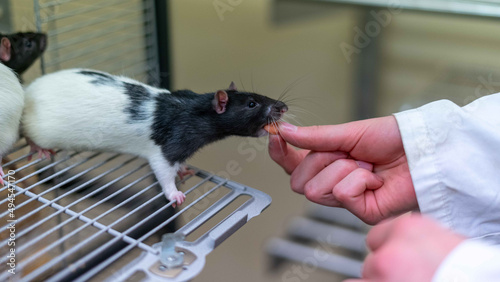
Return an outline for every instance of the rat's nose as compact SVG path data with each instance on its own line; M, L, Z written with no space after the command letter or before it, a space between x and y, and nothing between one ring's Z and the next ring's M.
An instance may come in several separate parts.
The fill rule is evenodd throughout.
M278 112L280 112L282 114L288 111L288 108L286 104L280 101L277 101L274 105L274 109Z
M277 101L274 105L272 109L272 116L276 119L280 119L288 110L288 108L286 104L280 101Z

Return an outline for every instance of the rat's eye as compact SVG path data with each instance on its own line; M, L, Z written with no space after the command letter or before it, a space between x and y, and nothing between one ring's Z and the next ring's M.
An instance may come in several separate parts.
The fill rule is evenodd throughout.
M248 107L250 108L254 108L257 104L255 102L251 101L248 103Z
M25 45L27 48L31 48L32 46L32 42L30 40L26 40L28 41L25 41Z

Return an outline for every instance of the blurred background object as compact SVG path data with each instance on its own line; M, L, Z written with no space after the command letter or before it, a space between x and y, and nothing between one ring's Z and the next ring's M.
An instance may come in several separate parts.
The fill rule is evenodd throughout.
M499 25L500 5L497 1L385 1L233 0L84 1L68 0L40 1L40 4L55 3L44 8L40 18L51 19L37 26L32 0L1 0L0 32L35 30L39 28L49 34L49 46L43 61L45 71L50 72L60 68L89 67L135 77L142 81L175 89L187 88L197 92L207 92L224 87L234 80L240 89L259 92L275 98L285 91L290 107L289 122L299 125L329 124L384 115L416 107L438 99L449 99L462 106L482 96L500 91ZM359 222L353 219L346 225L340 218L319 218L312 205L289 189L289 178L267 155L267 139L230 138L204 148L189 162L199 167L263 191L273 197L273 203L263 214L247 224L207 257L207 265L196 281L340 281L344 276L303 262L308 256L276 261L278 248L272 248L272 243L284 244L293 243L297 250L323 250L320 240L297 234L306 225L333 232L324 225L335 227L342 226L361 236L367 229L356 227ZM28 83L41 74L40 61L23 76ZM329 250L361 262L363 251L348 251ZM71 26L78 28L65 34L58 33ZM155 10L146 10L148 3L154 3ZM293 274L299 268L304 275Z

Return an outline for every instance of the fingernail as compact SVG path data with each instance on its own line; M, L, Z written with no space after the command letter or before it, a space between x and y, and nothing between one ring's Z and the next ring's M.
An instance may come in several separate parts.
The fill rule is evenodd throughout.
M357 165L361 168L371 171L372 171L373 167L374 166L370 163L362 161L356 161Z
M284 122L283 121L280 125L280 129L290 132L296 132L298 128L297 127L297 126Z

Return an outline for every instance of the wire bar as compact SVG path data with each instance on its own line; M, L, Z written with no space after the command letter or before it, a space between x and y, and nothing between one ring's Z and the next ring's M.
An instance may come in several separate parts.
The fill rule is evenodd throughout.
M30 156L32 156L36 153L33 152L32 153L28 153L17 158L10 161L9 162L4 164L3 166L7 167L17 162Z
M49 2L41 4L40 3L40 8L47 8L51 7L56 6L67 3L79 1L80 0L57 0L55 1Z
M212 188L202 196L197 199L190 204L179 212L175 214L164 222L141 237L139 239L106 260L82 276L76 281L85 281L87 280L125 254L141 242L159 230L167 225L171 222L186 210L190 208L203 199L208 195L223 185L225 183L220 183ZM74 263L77 266L84 263L92 256L97 254L108 247L113 244L121 238L117 237L103 245L86 256ZM125 235L135 229L143 223L139 222L122 233ZM56 281L59 277L63 277L69 273L64 273L68 270L64 270L57 275L52 278ZM162 207L161 209L156 211L157 214L167 207ZM193 187L185 193L187 194L197 187ZM154 250L155 254L159 251ZM211 178L205 178L207 180Z
M143 207L164 195L163 193L160 193L155 196L109 225L103 225L101 230L77 244L63 254L53 259L42 267L31 273L24 278L30 280L30 275L35 277L41 274L48 269L57 264L95 238L105 232L107 232L117 237L107 242L115 242L122 240L129 243L136 242L136 240L129 237L124 233L117 232L114 234L110 233L112 227L134 213L143 208ZM52 244L43 250L48 251L50 246L54 247L59 243L71 237L75 233L88 226L89 223L87 223ZM157 185L159 182L155 182L120 204L121 205L131 200L140 194ZM118 206L116 206L105 213L92 220L92 223L97 223L96 221L112 211L118 208ZM152 252L157 252L150 247L139 242L144 250ZM172 201L164 207L168 207L175 202ZM73 267L78 267L78 264L71 263ZM28 259L32 261L33 256Z
M146 70L148 69L147 66L148 65L138 64L144 60L137 59L139 60L137 60L126 62L129 64L125 65L122 64L122 65L114 69L113 68L114 72L118 72L119 69L120 71L121 69L122 73L127 73L128 76L132 76L131 74L126 72L127 69L132 68L137 72L134 73L142 73Z
M40 169L12 183L11 185L16 185L21 182L49 169L69 159L74 155L78 154L76 153L75 153L71 156L68 156L55 162L51 163ZM14 171L17 173L25 168L38 163L42 161L41 159L38 159ZM8 212L7 212L0 214L0 218L5 216ZM6 203L7 199L0 201L0 204ZM24 193L19 192L14 195L18 196ZM28 190L30 189L25 189Z
M47 36L52 37L77 30L81 29L83 26L87 28L91 27L94 25L101 23L105 23L112 19L120 18L130 14L129 10L124 11L111 12L105 17L96 17L80 21L75 21L71 24L69 24L59 28L47 31Z
M54 186L33 198L29 199L16 207L19 208L33 201L37 200L42 196L56 189L90 171L105 164L107 162L103 162L103 163L95 165L92 167L71 177L64 181ZM109 172L105 172L84 183L57 197L50 202L55 202L63 198L80 190L91 183L105 176ZM21 222L27 218L40 211L44 208L50 205L47 204L45 204L31 211L18 219L17 222ZM115 157L110 158L105 161L110 161L118 156L113 156ZM9 226L7 225L1 228ZM24 190L29 190L28 188ZM17 236L20 237L20 235Z
M99 29L99 31L85 34L81 34L77 37L58 42L56 45L52 45L46 50L49 52L56 51L67 47L71 47L79 44L84 43L89 40L94 39L101 37L121 31L125 30L129 28L137 25L135 22L132 21L128 22L119 22L112 26L110 26L105 29Z
M92 5L88 7L85 8L75 9L69 12L62 13L54 16L49 16L45 18L41 18L41 22L43 23L47 23L49 22L63 19L92 12L101 10L101 9L113 6L117 5L115 4L123 3L123 0L119 0L111 1L113 0L109 0L107 1L103 1L99 3L104 3L106 4L96 5Z
M90 54L95 54L97 51L102 52L102 50L110 47L118 45L123 42L130 41L135 38L143 36L139 34L127 34L125 35L117 36L112 39L108 37L108 40L103 42L99 44L93 44L92 48L88 48L80 50L76 50L75 52L70 52L46 64L47 68L48 67L54 66L62 63L66 63L68 61L77 59Z
M158 184L158 182L155 182L127 199L101 215L93 219L84 216L80 213L72 212L74 211L68 209L64 212L71 216L76 216L83 221L87 223L74 230L68 234L49 245L20 263L18 267L21 268L39 257L43 254L80 231L81 230L91 225L102 230L94 234L85 240L76 245L71 249L67 251L62 256L63 258L72 254L71 250L76 250L99 235L107 232L112 235L121 237L126 242L132 242L136 240L125 235L111 228L114 224L106 226L97 222L97 220L103 217L127 203ZM57 209L64 209L64 207L54 203L51 203L51 206ZM44 265L44 268L49 268L59 262L51 264L54 260ZM142 243L141 248L148 250L152 248ZM52 202L40 197L40 201L48 203ZM43 273L46 270L44 269L36 275ZM0 262L3 263L7 257L5 257ZM156 196L163 196L162 192ZM32 278L25 277L26 281ZM150 199L148 202L152 201L154 199ZM132 214L130 211L127 215ZM41 268L37 269L39 272ZM132 211L135 212L136 208ZM36 271L30 274L30 275L36 272Z
M127 75L134 77L140 74L144 74L149 75L147 74L151 75L150 71L154 70L154 68L152 68L145 66L140 66L133 70L135 71L127 72ZM158 78L155 75L154 78L157 81Z
M52 191L67 184L83 175L84 175L93 170L100 167L110 161L117 158L120 155L116 154L108 158L107 159L88 168L53 186L49 189L42 192L35 198L31 198L31 199L20 204L18 207L19 208L37 199L42 196L47 194ZM60 196L53 200L54 202L63 198L68 195L78 191L89 184L100 178L95 177L92 181L88 181L83 184ZM87 160L80 163L76 163L50 176L57 176L62 174L86 162ZM45 179L24 189L26 190L30 190L35 187L47 181L45 177ZM95 154L96 158L99 154ZM88 159L92 159L92 157Z
M75 214L70 218L42 234L35 239L31 240L28 244L22 246L18 251L22 251L31 245L39 241L51 233L58 230L73 220L87 212L96 206L95 204L93 207L90 207L82 211ZM102 218L124 205L136 197L132 197L123 202L97 217L90 221L89 221L84 225L74 230L69 234L61 238L57 241L52 244L57 245L57 242L62 242L71 237L71 235L76 234L80 231L94 223L99 223L96 221ZM62 212L70 211L67 207L61 210ZM153 184L151 187L148 187L144 190L147 190L154 186Z
M28 228L21 231L16 237L19 238L46 222L52 218L62 213L66 210L75 205L91 197L112 185L117 182L147 166L144 164L116 178L97 189L88 194L73 202L68 205L63 209L51 214L51 215L36 223ZM105 202L116 195L126 190L133 185L129 184L116 192L105 198L99 201L95 204L81 212L83 214L88 211ZM136 180L137 182L134 181L133 184L137 183L152 175L152 172L144 175ZM124 164L117 168L117 169L127 164ZM0 245L7 242L5 241L0 244ZM131 161L135 159L129 160Z
M131 47L127 48L120 48L120 50L110 50L110 56L96 57L86 61L84 63L82 66L84 68L90 68L93 66L101 64L110 61L118 61L119 57L123 56L130 53L130 52L135 51L142 49L143 49L143 46L137 45L132 45ZM115 73L113 72L117 70L110 67L109 73ZM140 59L139 62L142 62L142 59ZM118 68L119 71L123 68ZM112 65L115 66L116 64Z
M87 48L83 50L68 53L46 64L48 68L49 67L55 66L62 63L67 63L67 61L74 60L90 54L95 54L97 51L102 52L102 49L110 48L110 47L119 45L124 42L133 42L132 38L133 39L141 36L143 36L139 34L135 34L131 33L133 34L128 34L120 36L116 36L114 39L108 38L108 40L103 42L99 44L94 44L91 48Z

